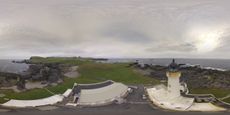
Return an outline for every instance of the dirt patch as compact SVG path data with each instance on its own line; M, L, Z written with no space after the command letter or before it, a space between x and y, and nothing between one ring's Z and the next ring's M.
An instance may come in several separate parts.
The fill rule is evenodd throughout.
M40 82L30 82L30 81L25 84L26 89L22 90L18 90L17 86L7 87L1 87L1 89L6 90L13 90L15 92L22 92L28 89L42 88L46 87L47 85L48 84L43 84Z
M78 70L78 66L72 66L74 67L70 67L69 71L64 74L64 76L71 78L75 78L79 76L80 75L78 71L76 70Z
M27 82L25 87L27 88L25 89L32 89L39 88L43 88L47 86L47 84L43 84L40 82Z
M17 86L13 86L11 87L1 87L1 89L6 90L13 90L15 92L21 92L25 90L18 90Z

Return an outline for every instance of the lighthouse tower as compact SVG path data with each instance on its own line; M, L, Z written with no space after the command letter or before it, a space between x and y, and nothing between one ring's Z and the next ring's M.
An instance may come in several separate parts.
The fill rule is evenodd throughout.
M181 95L180 92L180 80L181 72L177 69L179 69L179 65L176 64L174 59L173 59L171 64L169 65L169 69L166 73L168 80L167 92L167 96L171 99L178 97Z

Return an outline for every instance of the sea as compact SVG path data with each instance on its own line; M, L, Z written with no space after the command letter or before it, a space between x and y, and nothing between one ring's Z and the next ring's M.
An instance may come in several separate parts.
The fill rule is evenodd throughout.
M191 59L177 58L175 59L176 63L180 64L193 65L199 65L204 68L210 69L225 70L230 70L230 59ZM172 61L172 59L170 58L144 58L146 59L140 58L132 58L134 59L126 58L127 59L119 58L112 58L107 60L107 63L111 63L128 62L137 62L143 64L160 65L164 66L168 66Z
M0 72L4 72L15 73L19 74L24 71L28 69L29 67L29 65L28 64L20 63L15 63L11 62L14 60L2 60L4 59L0 60Z
M195 65L199 65L205 68L211 68L211 69L215 68L219 70L230 70L230 59L182 59L178 58L174 60L179 64ZM159 65L166 66L171 63L172 59L168 58L144 58L146 59L140 58L111 58L106 61L102 61L105 63L112 63L129 62L134 62L138 61L140 63L144 64ZM20 73L30 68L28 64L20 63L15 63L11 62L14 60L0 60L0 72Z

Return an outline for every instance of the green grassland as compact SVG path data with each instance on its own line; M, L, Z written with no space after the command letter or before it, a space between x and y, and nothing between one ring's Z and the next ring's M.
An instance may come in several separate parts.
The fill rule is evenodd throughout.
M72 58L60 57L45 57L47 58L35 56L33 57L31 57L30 60L31 63L58 63L67 64L76 65L80 65L93 62L91 59L85 58L71 57Z
M216 96L217 98L221 98L226 96L226 95L230 94L230 90L222 89L213 89L201 88L197 89L199 88L195 89L190 89L190 93L193 94L212 94Z
M37 63L41 63L39 62L46 63L61 63L66 64L77 65L79 66L79 70L80 76L76 78L65 78L63 83L60 84L56 86L50 86L46 87L46 89L35 89L19 93L16 93L10 90L0 90L0 93L4 93L7 96L0 98L0 102L2 103L8 101L3 98L5 98L12 99L23 99L21 100L37 99L44 98L52 95L54 94L52 94L46 90L47 89L54 93L57 94L63 93L66 89L71 88L75 82L78 83L92 83L99 82L107 80L112 80L117 82L121 82L125 84L156 84L160 82L156 80L146 76L144 76L139 73L135 72L133 68L132 67L128 67L129 63L117 64L113 64L97 63L91 60L85 59L87 60L79 59L75 58L77 59L67 58L69 59L61 58L34 58L33 57L32 62Z
M210 89L204 88L198 88L194 89L190 89L190 93L193 94L212 94L216 97L220 99L230 94L230 90L224 89L217 89L213 88L213 89L208 88ZM228 103L230 103L230 98L226 98L228 99L221 100Z
M31 62L36 63L58 63L74 65L80 66L78 70L80 74L80 76L76 78L64 78L64 82L59 84L56 86L51 86L45 87L47 88L29 90L24 92L18 93L14 92L10 90L0 90L0 93L3 93L7 95L4 97L0 97L0 103L6 102L7 100L3 98L14 99L20 99L24 100L37 99L44 98L52 95L54 95L49 92L46 89L56 94L58 94L62 93L67 89L72 87L74 83L92 83L99 82L107 80L112 80L117 82L121 82L128 85L136 84L153 85L161 83L158 80L145 76L140 73L136 72L134 68L130 67L129 68L129 63L118 63L114 64L98 63L89 59L79 58L57 58L51 57L47 58L37 57L33 57L32 59L31 57ZM192 89L191 88L190 93L203 94L213 94L218 98L220 98L230 94L230 90L216 89ZM230 99L229 98L224 100L225 101L230 103Z
M226 98L228 99L221 100L228 103L230 103L230 98Z

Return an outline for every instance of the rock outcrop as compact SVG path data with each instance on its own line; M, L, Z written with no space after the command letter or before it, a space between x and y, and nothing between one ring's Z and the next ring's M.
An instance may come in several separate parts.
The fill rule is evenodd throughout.
M181 80L183 83L183 81L187 83L188 87L195 88L217 88L230 89L230 71L221 71L209 69L204 69L197 66L193 66L195 67L184 67L179 70L183 73L182 74ZM155 65L151 65L145 64L144 66L142 65L136 64L132 64L132 66L142 71L147 71L142 73L149 73L146 75L159 80L167 80L166 73L166 72L168 69L169 68L165 66Z
M30 76L30 79L36 81L46 81L50 83L53 83L58 81L58 80L63 78L63 77L60 64L52 63L48 64L34 64L30 65L28 70L25 72L24 77Z
M16 85L17 81L21 76L21 75L13 73L4 72L0 72L0 87L10 87Z
M19 74L12 73L0 72L0 87L10 87L16 85L19 90L25 89L25 86L26 80L35 81L41 81L42 83L46 83L50 84L60 82L58 81L62 81L63 77L62 73L62 65L57 63L51 63L47 64L30 64L28 70L23 72Z

